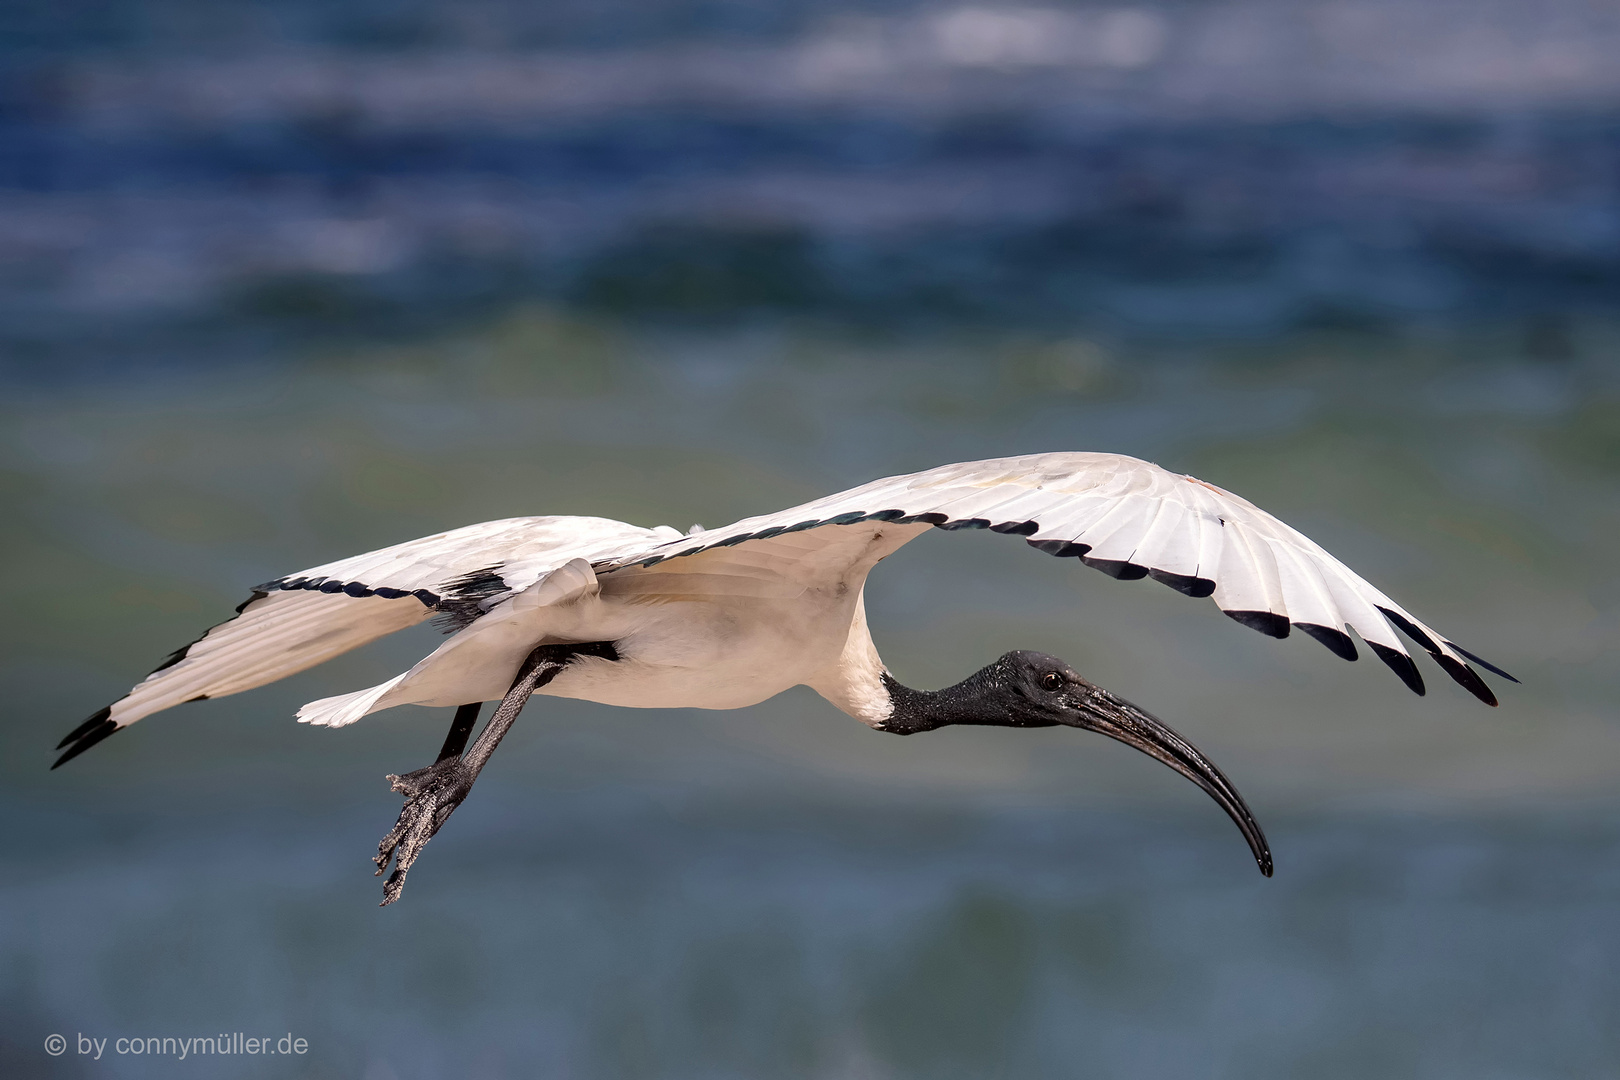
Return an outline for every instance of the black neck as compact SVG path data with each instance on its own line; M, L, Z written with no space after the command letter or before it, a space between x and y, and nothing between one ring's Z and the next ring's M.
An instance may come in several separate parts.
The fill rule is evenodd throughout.
M1003 661L998 660L956 684L937 691L916 690L902 685L885 671L881 677L894 709L882 725L882 730L898 734L911 734L953 725L1005 726L1022 727L1051 726L1053 722L1025 720L1014 716L1008 708L1013 693Z

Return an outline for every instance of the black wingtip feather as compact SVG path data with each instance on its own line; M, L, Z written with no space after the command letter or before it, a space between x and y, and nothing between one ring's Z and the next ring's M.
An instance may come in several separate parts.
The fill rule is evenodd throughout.
M1430 653L1436 655L1440 654L1440 649L1436 642L1426 633L1409 619L1394 610L1380 606L1378 610L1404 633L1408 637Z
M120 729L117 723L108 718L84 734L63 754L51 766L52 771L74 758L105 739Z
M81 737L109 718L111 705L99 710L61 740L55 749L60 750Z
M1433 639L1401 614L1388 608L1378 607L1380 611L1405 634L1423 647L1451 678L1481 701L1493 707L1497 706L1498 702L1494 694L1478 675L1468 666L1445 654ZM1518 681L1490 664L1448 642L1457 652L1484 667L1514 682Z
M1394 671L1415 694L1423 696L1426 692L1422 678L1415 664L1409 656L1400 650L1368 641L1369 646L1379 658Z
M1185 595L1196 598L1205 598L1211 596L1216 587L1216 582L1210 579L1193 576L1181 575L1158 569L1149 569L1148 574L1151 578Z
M1502 669L1465 649L1453 642L1447 641L1447 645L1469 660L1485 668L1491 672L1516 684L1521 683L1518 679Z
M1286 638L1290 631L1290 624L1286 616L1266 611L1238 610L1225 610L1224 614L1250 628L1267 635L1279 639Z
M1118 580L1138 580L1148 575L1148 568L1125 560L1115 560L1095 559L1082 555L1081 562Z
M1081 557L1087 554L1091 549L1091 545L1058 539L1036 541L1032 540L1025 541L1031 546L1045 553L1058 557Z
M1465 664L1443 654L1438 654L1433 658L1454 680L1487 705L1494 707L1498 705L1498 701L1491 690L1477 674Z
M1351 637L1341 630L1326 626L1301 622L1292 624L1297 628L1325 646L1336 655L1347 661L1356 661L1359 657Z
M176 665L186 658L190 648L198 642L194 641L181 647L170 654L154 669L147 676L155 675Z

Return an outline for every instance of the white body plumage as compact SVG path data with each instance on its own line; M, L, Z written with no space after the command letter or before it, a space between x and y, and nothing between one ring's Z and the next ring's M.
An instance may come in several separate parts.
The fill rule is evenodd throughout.
M889 710L879 679L883 669L866 627L862 589L875 562L929 526L865 523L833 527L829 537L794 533L643 567L634 564L599 579L585 560L578 558L553 571L541 583L499 604L406 673L376 688L311 703L299 712L301 721L330 726L350 723L369 712L401 704L448 705L501 698L523 658L541 643L612 641L619 659L581 657L537 693L630 707L740 708L758 703L796 685L807 684L865 723L879 726Z

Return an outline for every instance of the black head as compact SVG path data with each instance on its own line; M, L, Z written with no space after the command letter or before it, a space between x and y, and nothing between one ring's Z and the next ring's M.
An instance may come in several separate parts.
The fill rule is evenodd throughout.
M1081 726L1077 721L1090 694L1097 689L1063 661L1047 654L1026 650L1017 650L1005 654L982 672L1000 683L1006 696L1003 702L1012 726L1041 727L1058 725Z

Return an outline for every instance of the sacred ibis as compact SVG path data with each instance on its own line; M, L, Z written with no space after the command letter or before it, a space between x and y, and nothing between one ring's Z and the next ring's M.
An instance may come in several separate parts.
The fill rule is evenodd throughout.
M1427 651L1449 676L1490 706L1497 700L1468 662L1513 678L1433 631L1302 534L1231 492L1139 459L1104 453L1055 453L960 463L874 482L781 512L687 534L593 517L521 517L476 524L333 562L258 585L234 616L177 651L124 697L90 717L63 740L53 769L145 716L184 702L221 697L266 684L435 615L449 638L410 670L375 687L306 704L299 721L334 728L399 704L457 707L451 729L434 765L387 779L407 803L375 856L379 876L394 862L383 904L397 900L414 859L459 804L532 693L632 707L740 708L803 683L875 731L909 735L960 724L1032 728L1065 725L1103 733L1160 760L1204 789L1238 825L1265 876L1273 871L1269 845L1243 799L1216 765L1156 717L1089 681L1056 657L1011 651L954 686L933 692L907 688L889 675L867 630L862 587L875 564L927 530L986 529L1022 539L1039 552L1078 560L1118 579L1152 578L1191 597L1211 597L1234 621L1279 639L1296 627L1348 661L1358 657L1351 630L1418 695L1424 683L1396 628ZM483 701L501 702L477 740L466 746Z

